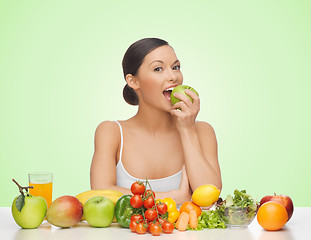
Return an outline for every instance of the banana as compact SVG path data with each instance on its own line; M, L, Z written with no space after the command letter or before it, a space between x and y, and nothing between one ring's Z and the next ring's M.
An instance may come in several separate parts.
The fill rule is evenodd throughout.
M102 189L100 190L89 190L81 193L75 196L83 205L87 202L86 201L93 197L98 196L103 196L108 198L116 205L117 202L120 197L123 196L123 193L119 191L115 190L107 189ZM84 215L81 220L85 220ZM115 218L113 222L116 222Z
M76 196L83 205L84 205L87 200L95 196L103 196L108 198L112 200L115 205L117 201L122 195L123 197L123 193L119 191L115 190L108 189L104 189L102 190L89 190L81 193L77 195Z

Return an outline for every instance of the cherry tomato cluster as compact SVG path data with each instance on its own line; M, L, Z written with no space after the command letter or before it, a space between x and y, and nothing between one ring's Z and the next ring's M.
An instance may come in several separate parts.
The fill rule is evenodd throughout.
M167 221L167 205L162 202L157 202L155 199L155 193L151 189L151 187L147 179L145 184L141 181L134 182L131 186L131 192L133 193L133 197L130 199L130 203L133 208L137 209L136 213L131 217L130 230L139 234L143 234L149 231L152 235L157 236L161 234L162 232L167 233L172 233L174 229L174 225ZM147 184L149 185L150 189L146 189Z

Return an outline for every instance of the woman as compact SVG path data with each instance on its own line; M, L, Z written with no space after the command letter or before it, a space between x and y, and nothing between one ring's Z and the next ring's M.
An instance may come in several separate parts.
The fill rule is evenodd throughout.
M173 49L166 41L155 38L146 38L133 43L125 53L122 63L126 85L123 91L123 95L126 102L132 105L138 105L138 110L135 116L125 121L104 121L97 127L95 135L95 149L91 167L91 189L117 189L125 194L130 194L130 185L138 179L148 179L159 200L169 196L179 204L191 199L192 192L198 187L205 184L214 184L218 189L222 188L221 176L217 153L217 142L213 128L208 123L196 121L196 117L200 109L200 98L193 92L187 89L186 93L192 98L193 102L186 96L180 93L174 95L181 101L172 106L170 102L170 93L172 88L183 83L183 78L180 68L180 63Z

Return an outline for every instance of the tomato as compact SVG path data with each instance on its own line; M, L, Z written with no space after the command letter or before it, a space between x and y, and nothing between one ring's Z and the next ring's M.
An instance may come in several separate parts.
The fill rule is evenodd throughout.
M157 211L152 209L149 209L145 211L145 218L149 221L151 222L154 221L157 216Z
M162 224L162 228L164 233L172 233L174 229L174 225L171 223L167 221L164 221Z
M155 198L155 194L152 190L148 189L148 191L147 189L143 196L144 197L148 196L149 194L150 196L153 195L154 200Z
M148 224L147 231L150 232L151 225L155 224L153 222L149 222Z
M132 232L136 232L136 228L137 224L136 221L131 221L130 225L129 226L129 227Z
M140 195L134 195L130 200L130 205L134 208L138 208L142 207L143 203L142 199Z
M136 195L142 195L145 191L145 187L143 183L144 182L138 181L136 182L134 182L131 186L131 191L134 195L138 194Z
M155 204L154 198L151 196L147 197L143 202L143 204L145 208L152 208Z
M147 229L144 225L146 223L142 222L139 222L141 223L138 223L136 227L136 231L138 234L142 234L146 233Z
M160 218L157 218L156 222L157 222L161 224L166 221L166 220L159 217Z
M164 203L159 204L157 205L157 209L160 214L165 214L167 211L167 205Z
M157 236L161 234L162 230L162 229L159 225L155 224L151 224L150 227L150 233L155 236Z
M138 222L143 220L143 216L138 214L139 215L134 214L136 215L132 215L131 218L131 223L133 221Z

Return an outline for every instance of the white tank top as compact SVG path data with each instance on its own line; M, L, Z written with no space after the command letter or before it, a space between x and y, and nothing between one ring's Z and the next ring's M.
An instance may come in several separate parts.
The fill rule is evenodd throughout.
M180 181L181 183L182 170L181 170L175 174L172 175L164 178L156 179L148 179L153 191L158 192L165 192L173 190L179 189ZM119 125L121 136L121 142L119 159L118 163L116 167L117 182L116 186L123 187L129 189L134 182L138 180L146 180L144 179L140 179L130 175L125 169L122 163L123 140L123 134L121 125L118 121L114 121Z

